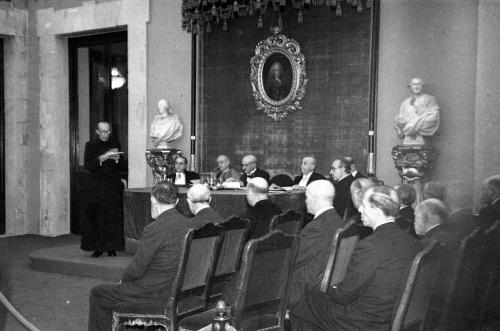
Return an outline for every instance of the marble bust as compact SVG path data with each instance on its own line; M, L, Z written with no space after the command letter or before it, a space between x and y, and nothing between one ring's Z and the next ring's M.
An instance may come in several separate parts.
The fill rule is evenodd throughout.
M171 148L169 144L173 141L177 139L182 135L182 131L183 127L179 119L178 115L173 113L168 101L163 99L158 102L158 114L154 118L151 124L150 131L150 137L152 141L156 148L163 149L167 149Z
M400 107L399 113L395 119L395 127L396 133L402 140L402 145L425 145L424 136L433 136L439 127L439 107L434 97L423 92L424 83L422 79L418 78L413 78L408 86L410 90L411 94L408 98L403 101Z

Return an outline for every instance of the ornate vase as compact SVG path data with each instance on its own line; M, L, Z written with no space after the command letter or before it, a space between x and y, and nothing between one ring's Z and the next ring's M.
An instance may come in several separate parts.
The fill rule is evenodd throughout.
M167 179L167 177L175 172L175 159L180 156L182 156L182 152L180 150L172 148L164 149L160 149L148 149L145 154L146 160L149 166L151 167L155 185L159 182Z

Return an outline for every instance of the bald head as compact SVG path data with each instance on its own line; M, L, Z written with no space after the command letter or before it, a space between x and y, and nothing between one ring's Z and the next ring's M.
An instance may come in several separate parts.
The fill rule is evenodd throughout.
M500 198L500 175L494 175L487 178L486 179L483 183L482 188L482 193L481 198L483 203L487 205L491 204L494 200Z
M210 191L207 186L200 184L194 184L187 192L187 201L190 209L193 214L196 214L199 210L209 206L210 198L211 200L211 195Z
M267 181L263 178L259 177L254 177L256 178L251 178L247 180L247 184L246 188L247 192L247 200L250 205L253 206L259 201L268 199L268 185Z
M306 175L314 171L316 167L316 160L314 157L310 156L307 156L303 158L301 164L301 173L304 175Z
M219 155L217 158L216 163L217 161L217 166L220 171L224 171L228 169L230 165L230 159L225 155Z
M434 198L430 198L421 202L421 203L416 206L415 211L415 232L419 235L423 235L429 231L431 227L441 224L445 223L448 217L448 210L444 203L440 200Z
M253 155L247 155L242 158L242 168L245 173L250 174L257 166L257 158Z
M334 187L332 183L326 180L317 180L310 183L306 188L306 206L309 213L314 214L318 211L325 208L333 206L333 199L335 195L335 191Z

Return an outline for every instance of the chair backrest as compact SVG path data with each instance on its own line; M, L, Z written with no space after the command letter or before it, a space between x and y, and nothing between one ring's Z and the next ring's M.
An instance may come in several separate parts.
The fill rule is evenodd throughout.
M294 243L296 237L287 235L280 231L275 230L257 239L250 240L246 245L243 253L242 264L237 282L237 291L232 310L234 327L239 330L243 322L249 318L266 315L271 315L277 317L277 323L283 328L288 296L288 291L291 279L291 267L296 250Z
M429 306L435 280L439 269L441 247L435 239L429 243L423 250L416 255L410 267L406 281L398 303L395 309L391 331L408 330L419 330L425 321Z
M321 282L320 289L322 292L326 292L328 288L339 283L344 279L348 265L355 247L359 240L359 236L360 228L353 219L337 230L331 243L329 256L323 277Z
M475 330L481 330L485 328L480 326L484 321L485 317L485 313L488 308L488 304L491 297L496 295L496 291L491 288L495 286L494 284L498 279L500 275L500 220L498 220L490 227L485 230L484 233L487 245L486 261L483 270L484 277L481 283L486 285L484 286L482 298L479 298L480 304L480 310L478 316L478 326Z
M272 219L270 225L270 231L279 230L287 234L294 235L298 233L302 227L303 219L302 215L291 209L279 215L275 215Z
M274 184L279 185L277 186L284 187L291 186L293 185L293 181L291 177L285 174L279 174L272 177L269 182L269 185Z
M218 225L224 228L225 235L220 251L217 266L214 277L216 278L236 273L239 269L243 249L248 239L251 224L249 220L244 220L236 216L230 216L225 222Z
M206 305L208 301L208 296L220 249L224 236L224 229L220 226L209 223L198 229L191 229L186 233L180 261L176 276L172 286L170 300L175 303L181 299L189 296L193 294L200 295L204 298Z
M482 287L480 283L480 276L486 259L487 247L486 239L483 230L478 226L474 231L462 239L459 247L447 292L445 297L443 311L439 324L439 329L447 330L459 325L466 329L476 322L480 312L480 305L477 301L478 297L478 292Z

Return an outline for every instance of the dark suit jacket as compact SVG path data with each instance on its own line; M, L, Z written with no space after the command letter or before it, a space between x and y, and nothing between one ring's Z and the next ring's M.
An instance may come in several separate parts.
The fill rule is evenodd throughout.
M392 316L398 294L404 283L408 268L414 257L422 247L406 233L402 231L394 222L381 225L369 236L359 242L352 255L345 278L337 287L329 288L326 294L316 289L307 292L306 298L311 315L300 316L300 310L292 313L316 325L321 325L321 329L328 330L389 330Z
M251 224L249 239L253 239L261 237L269 232L270 222L273 216L282 213L281 209L273 203L268 199L257 202L253 207L247 204L247 208L246 212L241 215L241 218L250 220Z
M186 185L192 184L191 180L198 180L200 179L200 175L194 172L188 171L186 170L184 171L186 180ZM176 172L167 177L175 184L176 174Z
M298 252L293 267L293 277L289 300L291 305L299 301L306 288L312 288L320 282L324 272L328 258L330 246L336 230L343 225L343 221L333 208L326 211L308 223L298 234Z
M335 189L335 196L333 202L334 207L341 218L343 218L347 208L347 215L346 213L347 218L352 216L356 214L356 210L353 204L351 197L350 191L350 187L354 179L352 175L348 175L343 178L338 182L334 183Z
M123 284L127 285L128 292L142 292L147 293L151 296L159 298L165 298L169 293L171 284L175 276L180 258L184 236L188 228L192 226L194 222L190 222L174 208L166 211L159 215L157 219L145 227L137 246L137 250L129 264L122 274L122 280Z
M325 178L322 174L316 172L312 172L311 176L310 176L306 186L310 184L312 182L316 180L326 179ZM303 175L299 175L294 178L293 185L298 185L302 179L303 177Z
M479 225L486 228L494 224L495 221L500 220L500 200L497 200L496 202L485 207L480 210L479 215Z
M213 209L210 207L202 209L196 215L189 219L190 223L201 226L207 223L220 223L224 222L224 218L218 213Z
M255 172L251 175L249 176L245 173L242 174L239 180L243 182L243 186L246 186L247 184L247 178L251 178L260 177L264 178L268 182L269 182L270 174L265 171L258 168L256 168Z

